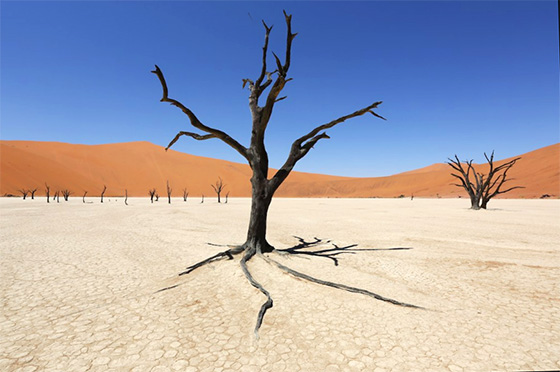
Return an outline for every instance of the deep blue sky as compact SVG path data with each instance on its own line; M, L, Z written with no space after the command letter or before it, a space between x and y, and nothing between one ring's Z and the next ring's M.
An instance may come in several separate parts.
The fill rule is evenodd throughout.
M282 9L293 14L293 32L299 32L292 49L291 81L283 91L289 98L277 104L267 132L267 145L272 168L282 165L293 140L319 125L380 100L385 101L377 111L389 120L385 122L369 115L346 122L327 132L332 139L320 141L295 170L349 176L384 176L443 161L454 154L482 161L482 152L495 150L497 158L509 157L559 142L559 54L557 1L465 1L257 2L123 1L1 2L1 139L51 141L87 144L146 141L165 146L179 130L194 130L178 109L161 102L161 87L151 68L158 63L166 76L170 95L192 109L204 123L222 129L247 146L250 134L249 90L241 88L241 79L258 77L264 36L261 19L274 26L269 49L283 56L286 32ZM184 137L173 149L193 154L242 162L243 158L219 140L199 142Z

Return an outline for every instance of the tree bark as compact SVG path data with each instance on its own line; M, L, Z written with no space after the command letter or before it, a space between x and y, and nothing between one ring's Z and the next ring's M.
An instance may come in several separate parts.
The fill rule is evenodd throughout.
M247 248L245 249L252 250L257 253L264 253L273 251L275 249L266 240L268 210L272 199L272 193L269 192L266 178L260 178L253 176L252 181L252 199L249 226L248 225L247 239L243 246Z

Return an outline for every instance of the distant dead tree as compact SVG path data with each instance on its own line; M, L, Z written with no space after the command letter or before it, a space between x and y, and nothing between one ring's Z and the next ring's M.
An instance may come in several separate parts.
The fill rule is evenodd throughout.
M157 192L155 195L155 200L156 202L159 201L159 195Z
M45 183L45 187L47 203L50 203L49 199L50 195L50 188L46 182Z
M37 190L37 188L33 188L35 189L30 189L29 191L31 195L31 199L34 200L34 195Z
M156 189L154 188L155 189L150 189L149 192L151 203L153 203L155 194L156 194Z
M103 199L105 191L106 191L107 187L105 184L104 187L101 193L101 203L103 203Z
M128 205L127 200L128 196L127 189L125 189L125 199L124 201L125 205Z
M83 198L83 203L85 203L85 198L88 192L89 191L84 191Z
M69 189L66 189L62 190L62 193L65 201L68 201L69 196L71 195L71 191L67 190Z
M185 187L183 190L183 196L184 202L186 202L188 197L188 193L189 194L187 189Z
M171 204L171 194L172 190L169 184L169 181L167 181L166 190L167 188L168 203Z
M22 194L23 198L24 201L29 193L29 190L25 189L19 189L18 191Z
M58 204L59 202L60 191L57 190L54 195L54 196L53 200L55 197Z
M219 177L215 184L211 186L217 194L218 202L218 203L222 203L221 202L220 196L222 191L226 185L223 182L221 178L222 177Z
M252 124L250 144L248 148L223 131L203 124L191 109L175 99L169 97L167 84L161 69L156 65L153 72L158 77L163 93L160 102L166 102L180 109L188 118L191 125L200 132L179 131L166 148L169 149L182 135L198 140L219 139L239 153L248 163L252 171L251 183L252 189L251 211L246 240L243 244L228 249L189 267L181 274L188 274L197 268L219 259L231 258L235 255L241 254L240 266L247 280L267 298L259 312L254 332L257 337L265 313L273 304L271 295L252 275L246 263L256 256L268 262L289 275L318 284L361 294L402 306L417 307L380 296L371 292L331 282L327 282L293 270L279 263L263 253L276 252L275 248L267 242L266 236L268 211L274 194L296 165L320 140L330 138L325 131L350 119L368 114L384 119L374 111L382 102L378 101L353 112L316 127L293 142L285 163L269 178L269 159L265 146L265 133L275 105L288 97L280 95L285 86L292 78L288 76L291 60L292 42L297 34L292 32L291 23L292 16L284 12L284 16L287 28L286 47L285 57L283 61L274 53L275 67L267 69L269 35L272 29L263 22L265 30L264 45L262 49L262 67L256 80L243 79L243 88L249 87L249 106L252 118ZM264 102L258 103L264 92ZM287 253L300 252L293 250Z
M497 195L506 193L514 189L525 188L521 186L510 187L502 190L502 186L507 182L513 180L507 178L507 173L521 157L518 157L497 167L494 164L494 150L492 153L489 158L485 152L484 155L489 165L489 170L487 175L476 171L473 165L473 160L465 160L466 170L456 154L454 159L448 158L447 164L457 173L451 173L451 175L459 180L460 184L452 184L463 189L469 194L472 210L486 209L489 201Z
M204 194L202 194L202 198L200 203L204 203Z
M229 191L226 193L225 204L227 204L228 203Z

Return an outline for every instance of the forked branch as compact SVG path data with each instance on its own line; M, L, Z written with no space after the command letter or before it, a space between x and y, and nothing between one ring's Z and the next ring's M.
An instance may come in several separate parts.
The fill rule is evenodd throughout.
M163 91L163 95L160 101L163 102L167 102L181 109L188 117L192 126L214 136L209 138L205 135L200 135L188 132L180 132L170 143L167 148L174 144L181 135L186 135L199 140L214 138L218 138L220 139L234 149L249 161L248 152L246 148L226 133L217 129L209 127L203 124L190 109L185 106L180 102L174 99L168 97L168 88L163 74L160 68L155 64L155 70L151 72L157 75L162 86Z

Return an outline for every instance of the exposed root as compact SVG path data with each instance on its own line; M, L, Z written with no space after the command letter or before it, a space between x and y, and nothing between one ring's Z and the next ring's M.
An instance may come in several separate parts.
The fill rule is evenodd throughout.
M400 306L421 309L425 309L419 306L402 302L389 298L380 295L370 291L361 288L353 287L338 283L321 280L300 272L294 270L288 267L283 265L276 261L268 257L264 256L263 257L266 261L275 265L283 271L295 277L303 279L314 283L339 289L354 293L362 294L376 299L394 304Z
M253 277L247 266L247 262L256 255L260 256L267 262L274 265L284 272L295 277L314 283L354 293L365 295L381 301L404 307L420 309L426 309L422 307L388 298L362 288L353 287L342 284L319 279L292 269L260 253L253 247L249 247L245 244L240 246L222 245L208 243L213 246L229 247L229 249L218 253L206 259L188 267L182 272L177 275L181 276L190 273L196 269L210 263L224 258L233 259L233 256L244 252L244 254L240 261L240 265L243 272L250 284L256 288L268 298L262 305L259 311L254 331L257 340L259 337L259 330L263 322L264 317L268 309L273 307L273 301L269 292L258 282ZM327 258L333 261L335 266L338 266L338 260L337 256L341 254L353 254L364 251L399 250L407 250L411 248L358 249L356 244L340 247L333 243L331 243L333 247L329 248L314 250L304 250L304 249L318 246L330 243L330 240L323 241L323 240L315 237L313 241L307 242L302 238L295 236L300 243L291 248L281 249L276 249L272 252L282 255L298 255ZM154 293L158 293L178 287L181 284L176 284L159 290Z
M262 324L264 316L266 312L269 308L273 307L273 301L271 297L269 292L259 283L254 279L247 266L247 261L251 259L255 254L255 250L249 250L243 257L240 262L240 265L246 277L251 284L267 297L267 301L262 305L258 314L257 320L254 332L256 339L260 338L259 337L258 330Z
M177 275L180 276L187 274L193 271L198 268L217 260L227 257L229 260L233 259L233 255L238 254L244 251L244 246L234 246L236 247L217 253L217 254L195 264L188 267L182 272Z

